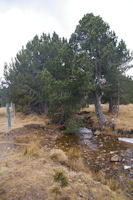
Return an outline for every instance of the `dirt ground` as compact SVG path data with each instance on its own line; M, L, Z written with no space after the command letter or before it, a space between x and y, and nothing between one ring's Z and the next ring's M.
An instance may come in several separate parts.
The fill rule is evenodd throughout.
M46 116L42 116L32 115L25 116L21 113L17 113L16 116L15 123L12 127L13 140L14 146L10 150L9 154L8 154L0 160L0 200L130 200L117 185L117 184L112 181L111 184L113 184L113 189L106 183L108 182L102 183L93 175L91 173L84 163L82 155L82 149L73 147L67 152L57 148L56 143L57 139L63 134L63 131L59 130L57 125L45 125L49 120ZM5 108L0 108L0 133L5 132L7 125L6 112ZM28 124L40 124L44 126L38 128L31 126L23 127Z

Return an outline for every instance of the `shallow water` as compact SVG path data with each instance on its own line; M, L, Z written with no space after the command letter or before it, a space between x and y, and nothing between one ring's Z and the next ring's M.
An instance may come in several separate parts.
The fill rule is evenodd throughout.
M127 138L123 137L122 139L121 137L117 139L120 141L121 141L133 144L133 138Z
M119 183L120 182L126 193L133 195L133 145L128 143L122 142L120 142L116 136L102 135L102 134L98 136L87 137L87 134L77 134L73 135L73 134L68 135L64 134L63 136L56 141L56 146L61 149L65 151L69 151L70 149L74 147L78 149L79 151L79 147L82 147L84 160L90 170L95 173L99 173L100 171L104 172L105 176L108 178L112 178L117 179ZM121 161L115 162L111 162L111 158L115 155L119 156L120 160ZM130 166L130 169L124 169L124 166Z

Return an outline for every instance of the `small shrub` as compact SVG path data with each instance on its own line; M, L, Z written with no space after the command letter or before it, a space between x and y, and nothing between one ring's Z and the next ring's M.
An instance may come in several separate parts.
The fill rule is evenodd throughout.
M61 172L57 171L56 173L55 171L54 180L56 182L60 182L61 186L62 187L66 187L68 185L68 181L66 177L63 173L64 172Z
M67 133L74 133L78 132L81 126L83 126L83 124L82 120L76 120L72 119L68 121L65 123L66 130L64 131Z

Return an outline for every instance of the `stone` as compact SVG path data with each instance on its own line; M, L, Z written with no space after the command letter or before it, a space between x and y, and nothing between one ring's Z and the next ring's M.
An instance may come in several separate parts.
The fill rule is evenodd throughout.
M100 144L99 147L103 147L103 144Z
M82 197L83 197L82 193L79 192L79 196Z
M92 131L90 129L86 128L80 128L79 131L80 134L90 134L92 137Z
M115 152L114 151L110 151L110 154L114 154Z
M111 161L113 162L117 162L121 161L121 158L117 155L115 155L111 157Z
M101 132L97 130L97 131L94 132L94 135L98 136L101 135Z
M130 169L131 169L131 166L129 166L125 165L124 168L125 170Z

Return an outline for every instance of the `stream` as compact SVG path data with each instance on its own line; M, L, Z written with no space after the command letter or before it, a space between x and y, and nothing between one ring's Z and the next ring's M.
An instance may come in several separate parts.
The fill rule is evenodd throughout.
M75 147L75 148L79 149L79 147L82 147L84 160L85 163L88 167L93 173L102 173L105 177L109 179L112 178L116 180L120 184L122 188L129 196L133 197L133 144L128 141L133 139L129 138L126 138L127 140L122 139L112 135L107 135L103 134L93 135L93 133L88 128L88 133L86 128L82 128L79 132L80 133L72 134L64 134L61 138L57 139L56 144L57 147L67 152L71 148Z

